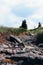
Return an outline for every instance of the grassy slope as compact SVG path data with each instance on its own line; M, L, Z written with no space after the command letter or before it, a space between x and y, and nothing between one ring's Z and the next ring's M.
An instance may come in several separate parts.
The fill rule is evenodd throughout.
M7 42L6 39L7 36L9 36L9 34L17 35L23 37L21 36L25 36L25 33L30 33L28 32L35 34L40 31L43 31L43 28L39 28L28 30L27 31L23 29L15 28L2 27L0 27L0 43Z
M43 27L38 28L32 29L29 31L34 34L36 34L41 31L43 31Z
M27 31L27 30L20 28L12 28L4 27L0 27L0 33L10 33L18 35L21 33L23 33Z
M10 33L17 34L17 35L24 32L24 33L27 32L28 33L29 32L35 34L40 31L43 31L43 27L39 28L31 29L26 31L26 30L18 28L12 28L4 27L0 27L0 32L3 33L7 33L5 32Z

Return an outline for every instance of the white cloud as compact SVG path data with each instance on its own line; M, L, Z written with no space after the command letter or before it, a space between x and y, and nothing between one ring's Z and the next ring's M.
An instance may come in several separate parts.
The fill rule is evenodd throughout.
M27 17L26 19L27 21L28 29L32 29L33 27L33 29L37 27L38 26L37 22L34 22L31 18Z
M17 5L22 1L20 0L2 0L0 1L8 6L13 6Z
M29 7L39 7L43 6L43 0L25 0L25 4Z
M21 24L23 19L25 19L25 17L23 18L24 17L19 17L14 14L13 15L11 11L12 9L12 8L20 4L22 5L22 4L26 6L26 7L30 7L38 9L37 10L34 14L29 17L26 18L28 26L28 28L34 28L34 26L37 26L37 23L32 20L34 19L38 19L43 20L43 0L0 0L0 23L1 21L0 25L10 26L9 25L10 23L12 27L17 27L15 26L19 27Z

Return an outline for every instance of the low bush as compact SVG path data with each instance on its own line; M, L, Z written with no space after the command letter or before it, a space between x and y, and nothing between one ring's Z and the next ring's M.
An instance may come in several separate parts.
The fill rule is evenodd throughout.
M43 43L43 31L41 31L37 33L36 38L36 43L38 44Z

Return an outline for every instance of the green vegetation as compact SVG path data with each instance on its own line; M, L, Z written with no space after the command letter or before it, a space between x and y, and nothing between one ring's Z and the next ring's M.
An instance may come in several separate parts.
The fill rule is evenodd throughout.
M33 29L27 30L28 29L18 28L14 28L4 27L0 27L0 32L3 33L10 33L18 35L21 33L29 33L36 34L41 31L43 31L43 27L41 27Z
M27 32L27 29L19 28L12 28L4 27L0 27L0 33L11 33L17 35L21 34L19 33Z
M38 28L41 27L41 23L39 22L38 24Z
M38 27L40 28L37 28L29 30L32 34L36 34L41 31L43 31L43 27Z
M41 31L37 33L36 38L36 42L37 44L42 43L43 43L43 31Z
M23 20L22 22L22 26L21 24L20 28L27 29L27 27L26 20Z

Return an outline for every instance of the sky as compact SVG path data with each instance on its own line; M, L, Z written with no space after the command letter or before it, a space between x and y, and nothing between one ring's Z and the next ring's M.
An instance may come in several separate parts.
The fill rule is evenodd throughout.
M17 27L16 28L20 26L21 26L23 20L25 19L28 27L28 29L32 29L38 26L38 22L42 22L41 23L43 27L43 0L0 0L0 26L15 27L13 28Z

